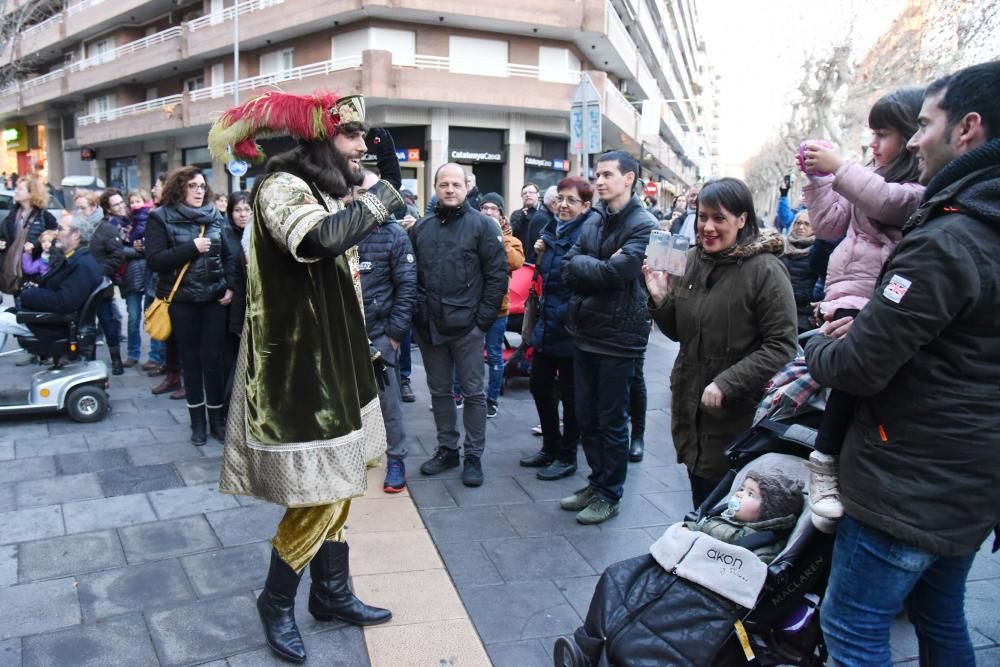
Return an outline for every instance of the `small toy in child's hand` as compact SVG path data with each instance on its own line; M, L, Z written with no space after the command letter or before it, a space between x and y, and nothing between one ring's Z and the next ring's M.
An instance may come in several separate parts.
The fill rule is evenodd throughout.
M805 152L809 145L818 145L825 148L833 148L834 144L824 140L805 140L800 145L796 157L797 163L800 170L807 175L812 176L825 176L830 173L807 169L805 162Z

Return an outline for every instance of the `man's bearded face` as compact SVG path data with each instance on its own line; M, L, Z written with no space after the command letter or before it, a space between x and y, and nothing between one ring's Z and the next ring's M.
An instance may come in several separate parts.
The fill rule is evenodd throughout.
M346 132L339 132L333 136L333 144L335 149L336 165L344 175L348 185L353 186L361 185L364 179L364 172L361 161L367 150L364 138L365 134L362 128Z

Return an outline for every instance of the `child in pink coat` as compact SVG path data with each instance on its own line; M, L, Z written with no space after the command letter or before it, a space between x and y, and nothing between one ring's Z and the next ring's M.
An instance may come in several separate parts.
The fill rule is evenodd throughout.
M882 267L900 239L902 227L920 203L924 188L917 183L918 171L916 156L906 149L906 143L918 129L917 120L923 97L923 89L909 88L895 91L879 99L869 112L873 164L869 168L843 159L837 149L808 141L804 153L804 170L828 174L824 176L809 176L810 182L803 190L816 238L827 240L844 239L830 256L824 299L819 308L825 320L833 321L856 316L873 296ZM834 521L843 514L837 480L837 459L854 407L854 397L846 393L831 391L810 463L810 502L814 524L822 530L832 531Z

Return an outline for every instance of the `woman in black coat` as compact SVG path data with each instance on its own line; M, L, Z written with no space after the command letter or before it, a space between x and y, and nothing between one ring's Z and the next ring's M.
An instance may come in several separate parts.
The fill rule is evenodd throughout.
M798 330L800 334L813 328L810 321L813 311L811 304L814 300L813 296L814 288L820 276L815 271L812 265L810 252L815 240L807 210L802 210L796 215L790 228L788 236L784 239L785 249L780 259L787 268L792 285L796 305Z
M187 267L169 308L172 333L178 343L192 429L192 444L203 445L207 440L206 426L220 443L224 438L225 424L223 406L225 379L225 369L222 356L227 328L227 307L231 302L237 282L236 258L223 240L223 229L228 225L214 205L212 194L200 169L190 166L177 169L169 175L164 186L162 205L150 213L146 228L145 246L148 267L159 274L156 297L168 298L180 272Z
M0 258L8 257L8 251L13 252L6 261L14 268L14 263L19 268L24 247L14 247L20 233L27 227L27 232L24 242L36 245L40 234L46 230L56 230L58 223L53 215L46 210L49 197L48 187L35 175L30 174L17 181L14 191L14 206L0 226ZM0 264L5 260L0 259Z

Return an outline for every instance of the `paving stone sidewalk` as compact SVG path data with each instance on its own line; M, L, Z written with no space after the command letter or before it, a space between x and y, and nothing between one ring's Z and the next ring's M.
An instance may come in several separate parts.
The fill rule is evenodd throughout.
M692 508L685 469L676 463L670 435L669 372L678 347L657 332L651 337L645 365L645 376L649 396L645 460L629 466L620 515L604 524L590 527L577 524L573 514L560 510L558 500L585 485L589 469L580 450L577 476L554 482L537 481L533 470L520 467L516 461L540 448L540 439L530 433L538 418L525 380L510 381L500 402L500 415L489 422L484 468L486 481L479 490L462 486L458 468L431 479L415 472L420 460L413 452L409 489L496 667L550 667L555 638L570 634L584 621L597 578L609 564L645 553L668 524L678 521ZM987 548L979 553L969 581L967 608L979 665L1000 665L1000 622L995 601L1000 593L1000 554L990 555ZM416 368L413 385L419 400L406 407L406 419L428 455L433 452L436 443L427 390ZM916 642L911 626L900 619L893 630L892 648L895 661L915 664Z
M96 425L79 425L64 417L0 420L0 667L46 665L87 666L202 665L238 667L279 664L263 644L253 603L265 571L269 540L283 508L216 492L221 447L213 442L201 449L190 446L185 405L148 393L154 381L132 368L111 383L113 413ZM582 527L558 508L557 499L584 484L585 462L577 478L542 484L516 461L540 445L529 430L537 422L525 379L509 383L498 418L490 420L483 488L466 489L455 471L436 478L422 478L416 468L435 446L434 430L418 354L414 354L414 386L419 401L404 407L412 442L409 463L411 494L494 665L523 667L550 666L553 640L581 625L597 576L609 564L644 552L666 525L679 519L690 506L684 471L671 460L667 380L676 347L655 333L646 364L649 405L646 460L630 466L622 515L601 527ZM980 665L1000 665L1000 626L994 601L1000 593L1000 558L981 553L969 584L969 614ZM359 628L314 622L305 610L306 585L300 586L299 624L306 636L311 664L380 667ZM24 384L33 369L15 368L11 357L0 357L0 390ZM912 629L901 621L894 631L894 655L902 662L916 655ZM382 645L391 644L391 633L410 646L422 641L417 625L382 631ZM392 552L384 533L371 546L371 553Z

